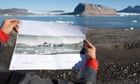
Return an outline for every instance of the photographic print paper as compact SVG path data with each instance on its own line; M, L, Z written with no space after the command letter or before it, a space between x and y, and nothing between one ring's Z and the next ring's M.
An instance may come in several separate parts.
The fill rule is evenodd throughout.
M25 69L29 70L34 69L67 69L80 68L85 63L85 59L84 55L80 54L80 52L83 47L83 41L85 38L86 29L79 26L77 26L66 24L54 23L35 21L21 21L19 32L19 35L18 35L16 44L12 59L11 61L10 70L20 70Z

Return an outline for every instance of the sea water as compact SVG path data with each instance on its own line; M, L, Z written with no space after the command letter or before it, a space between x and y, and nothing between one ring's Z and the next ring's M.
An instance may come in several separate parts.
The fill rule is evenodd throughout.
M78 25L91 28L117 28L128 29L132 28L136 29L140 29L140 16L81 16L65 15L58 15L56 16L0 16L0 23L2 23L2 20L6 18L16 18L22 20L30 20L43 21L50 22L65 23L69 24Z

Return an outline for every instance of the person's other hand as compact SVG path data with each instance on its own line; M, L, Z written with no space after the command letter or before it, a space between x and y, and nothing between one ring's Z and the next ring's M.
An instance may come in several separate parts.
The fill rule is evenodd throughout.
M6 34L10 34L10 32L14 29L17 33L18 29L19 20L15 19L5 19L2 24L1 28Z
M92 43L87 40L84 40L85 44L85 46L84 46L86 50L86 53L89 59L90 58L96 59L96 49L94 45L92 45Z

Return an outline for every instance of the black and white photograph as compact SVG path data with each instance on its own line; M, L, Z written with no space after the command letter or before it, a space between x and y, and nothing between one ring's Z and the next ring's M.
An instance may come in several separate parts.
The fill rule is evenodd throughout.
M15 47L11 61L10 66L10 70L38 70L43 69L51 70L70 69L78 69L82 67L85 63L85 56L81 54L81 51L83 47L83 41L85 38L86 28L84 28L80 26L73 25L61 23L54 23L39 21L30 21L22 20L19 26L19 33L17 36L16 44Z
M30 54L35 55L46 55L61 54L69 54L80 53L81 50L83 46L83 43L84 37L76 36L59 36L61 37L57 36L43 36L27 35L20 35L19 34L18 39L15 50L15 54L28 54L32 55Z

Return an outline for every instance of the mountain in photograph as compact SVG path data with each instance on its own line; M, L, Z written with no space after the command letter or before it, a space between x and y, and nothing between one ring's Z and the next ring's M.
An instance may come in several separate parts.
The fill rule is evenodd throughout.
M121 10L118 12L120 12L133 13L140 13L140 6L136 5L137 6L128 6L128 7Z
M73 14L76 15L88 16L97 15L117 15L117 12L113 9L102 5L87 3L79 3L74 10Z

